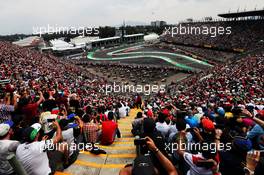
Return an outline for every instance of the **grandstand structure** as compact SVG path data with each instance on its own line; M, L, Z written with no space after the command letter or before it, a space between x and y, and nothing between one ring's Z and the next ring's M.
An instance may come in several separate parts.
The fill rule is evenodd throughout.
M138 33L140 34L135 34L119 36L112 37L108 38L104 38L93 40L89 43L87 43L88 47L93 49L100 48L106 48L116 46L118 46L122 44L128 44L140 42L144 41L144 34Z
M176 48L178 47L183 50L192 52L194 57L205 55L210 52L210 59L218 62L219 58L212 58L217 56L217 54L221 52L230 55L237 55L246 54L246 53L263 49L264 45L263 46L264 10L257 10L253 11L247 11L243 12L229 13L219 14L218 16L222 18L217 20L208 20L195 22L193 21L182 22L175 27L190 27L190 26L196 29L204 28L204 27L209 29L214 28L230 28L230 33L226 34L222 34L215 37L209 35L199 34L177 34L173 36L170 34L162 35L161 40L163 42L167 45L172 45L172 47ZM225 56L225 58L228 57L230 58L232 56ZM225 62L225 59L222 60Z
M240 12L232 13L228 13L218 14L218 16L224 18L229 19L233 19L237 20L242 19L264 19L264 10L256 10L252 11L248 11Z
M107 38L89 37L79 37L81 36L72 39L69 43L64 41L60 39L51 40L50 43L51 47L42 47L40 51L47 52L51 51L54 55L59 56L63 56L72 55L80 53L82 53L86 50L93 50L112 47L119 46L123 44L130 44L142 42L144 41L144 34L139 33L139 34L126 35L122 36L116 36Z
M161 160L156 158L162 154L165 165L171 165L170 169L175 174L189 174L193 167L202 162L207 164L196 169L198 175L227 173L222 175L235 174L238 169L244 174L248 164L246 155L254 150L264 150L264 80L263 76L264 68L264 10L221 14L218 15L226 20L181 23L182 26L207 27L231 27L231 34L218 36L179 34L175 35L165 34L160 37L154 34L147 37L142 34L123 35L106 38L79 37L66 42L61 39L51 40L50 46L43 49L52 52L56 55L63 56L78 53L85 54L85 58L76 60L57 57L49 53L41 53L28 47L22 41L12 44L8 42L0 42L0 61L1 72L0 91L2 107L1 120L5 127L1 131L1 141L9 140L14 132L14 138L20 151L13 151L14 165L9 160L11 169L15 172L38 171L32 168L36 164L47 171L52 171L49 164L44 165L42 159L50 160L59 159L55 175L109 175L122 174L122 170L131 165L140 154L145 155L143 151L151 144L152 149L145 150L151 155L152 167L164 174ZM231 143L233 150L218 150L214 153L202 150L182 150L178 148L174 150L166 150L167 144L181 144L183 140L187 143L207 143L215 145L221 143ZM112 88L115 84L120 85L132 83L136 85L155 84L165 84L165 90L149 94L135 92L116 92ZM52 157L55 150L28 151L29 147L42 140L43 145L50 136L51 142L62 143L68 146L66 151L57 150L62 155ZM91 143L92 149L73 150L70 144ZM263 175L263 160L259 161L255 156L253 162L262 167L262 171L254 175ZM233 173L233 165L228 166L234 162L238 164ZM24 155L34 157L27 160L23 159ZM135 144L135 139L140 137L140 144ZM148 140L145 136L152 137L153 143ZM40 158L37 162L32 161L33 158ZM104 92L111 89L110 95ZM200 157L203 153L207 156ZM10 120L14 120L12 126ZM186 168L185 164L191 165ZM196 153L202 151L201 155ZM99 149L94 150L95 146Z

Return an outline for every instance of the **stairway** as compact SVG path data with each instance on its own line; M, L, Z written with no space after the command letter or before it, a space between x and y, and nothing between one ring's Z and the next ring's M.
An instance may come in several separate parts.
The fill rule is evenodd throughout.
M109 146L105 146L99 145L99 147L105 150L108 154L95 155L88 152L84 152L80 153L76 162L63 172L57 172L56 175L118 175L121 168L123 168L126 164L130 164L136 156L136 152L135 154L136 149L134 145L134 138L131 132L131 128L132 128L131 124L134 119L136 115L140 110L135 109L131 109L129 116L118 121L118 126L121 132L122 138L117 138L113 144Z

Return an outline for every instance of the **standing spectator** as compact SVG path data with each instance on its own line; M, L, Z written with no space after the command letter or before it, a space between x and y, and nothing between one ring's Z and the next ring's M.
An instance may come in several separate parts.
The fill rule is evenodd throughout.
M57 169L63 170L57 167L62 160L66 161L63 163L67 164L68 158L67 156L68 152L67 148L67 144L59 144L59 146L56 145L62 139L62 135L60 127L57 121L53 123L56 128L56 136L50 140L46 140L46 137L42 137L42 141L39 141L40 137L40 133L41 125L37 123L33 124L32 126L25 129L23 133L23 137L24 143L18 146L16 151L16 155L18 159L21 163L28 175L49 175L50 173L54 173ZM51 152L51 150L55 145L59 149Z
M36 120L39 105L44 101L44 96L43 98L42 92L39 92L40 97L38 101L34 103L32 100L32 97L30 96L29 95L21 99L22 103L22 113L25 114L25 122L28 124L26 125L31 125L33 123L37 121L37 118Z

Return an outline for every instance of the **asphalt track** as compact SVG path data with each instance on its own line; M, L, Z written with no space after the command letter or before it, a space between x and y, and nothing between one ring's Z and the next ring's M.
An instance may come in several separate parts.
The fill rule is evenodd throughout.
M183 70L198 71L208 68L212 67L214 66L204 61L199 60L188 56L176 53L163 51L154 51L143 49L143 45L136 45L134 46L129 46L121 48L117 48L108 50L104 50L93 52L89 52L87 56L88 60L101 61L115 61L137 59L148 58L159 59L164 61Z

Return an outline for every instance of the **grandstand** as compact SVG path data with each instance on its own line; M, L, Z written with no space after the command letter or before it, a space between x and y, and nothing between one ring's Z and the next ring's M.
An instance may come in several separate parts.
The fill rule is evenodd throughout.
M182 23L178 25L200 27L231 27L231 34L218 36L179 34L173 36L169 34L149 36L149 40L156 41L143 43L144 34L136 34L103 38L75 38L69 43L59 39L50 41L54 54L40 52L29 47L4 41L0 45L0 174L44 175L48 174L65 175L130 175L165 174L174 175L227 175L234 174L243 175L247 174L263 175L264 166L263 162L264 138L264 46L263 42L264 30L263 11L254 11L222 14L218 16L229 19L227 20ZM121 87L125 84L141 87L147 85L164 85L164 90L158 89L148 94L136 91L123 92ZM85 52L83 59L66 59L55 55L71 54ZM188 147L193 144L210 146L206 148ZM118 91L114 86L119 86Z

